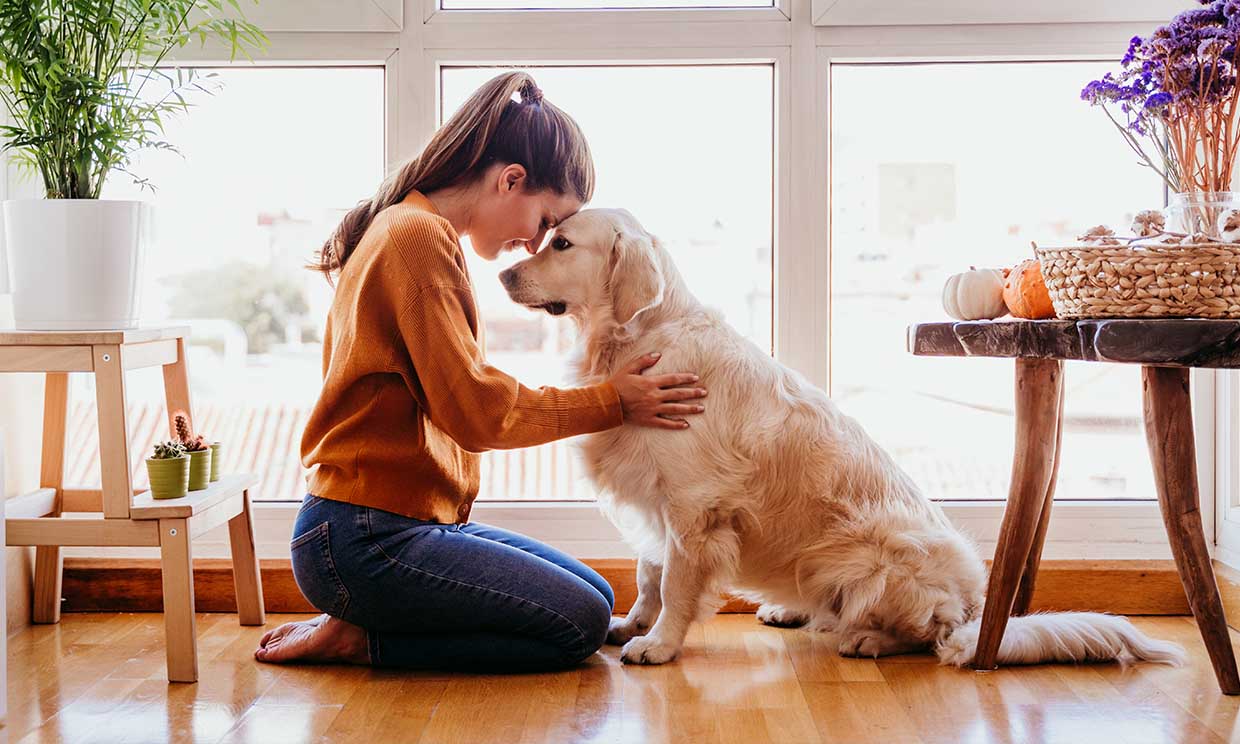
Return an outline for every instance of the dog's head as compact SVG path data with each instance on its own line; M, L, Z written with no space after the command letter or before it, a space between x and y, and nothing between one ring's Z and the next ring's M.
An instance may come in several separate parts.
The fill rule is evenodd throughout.
M535 255L514 265L500 274L500 279L512 299L517 303L557 315L568 313L584 322L601 309L609 309L616 324L624 326L643 312L661 304L666 285L653 239L626 210L593 209L581 211L560 224L545 246Z

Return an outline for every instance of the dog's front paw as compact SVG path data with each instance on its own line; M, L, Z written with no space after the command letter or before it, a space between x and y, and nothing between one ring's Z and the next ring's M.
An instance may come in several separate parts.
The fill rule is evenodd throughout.
M798 613L778 605L764 604L757 610L756 617L761 623L774 627L791 628L803 626L809 621L809 615Z
M819 615L811 618L804 627L805 630L820 633L834 633L838 627L838 622L835 616L831 615Z
M841 656L857 658L876 658L883 654L885 637L877 632L870 632L860 631L845 637L840 641L838 652Z
M629 618L614 618L610 620L606 643L612 645L622 646L629 642L632 638L642 636L647 632L648 628Z
M844 656L871 658L921 651L928 649L929 643L913 638L900 637L884 630L862 630L850 634L846 633L840 642L839 653Z
M663 664L675 659L680 650L680 646L661 642L656 636L642 636L629 641L624 647L621 654L621 660L625 663L633 664L656 665Z

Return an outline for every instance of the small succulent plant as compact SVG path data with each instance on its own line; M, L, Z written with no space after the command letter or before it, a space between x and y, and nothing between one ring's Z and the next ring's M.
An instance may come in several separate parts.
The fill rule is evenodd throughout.
M154 453L151 459L176 459L184 456L185 452L183 445L179 442L174 440L164 442L156 443L154 447Z
M176 432L181 444L186 452L198 452L207 450L211 447L202 434L196 435L191 431L188 418L183 412L179 412L174 415L174 421Z

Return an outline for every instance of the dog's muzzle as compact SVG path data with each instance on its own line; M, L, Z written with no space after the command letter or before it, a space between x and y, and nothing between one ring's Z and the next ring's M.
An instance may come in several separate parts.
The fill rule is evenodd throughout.
M542 310L554 316L563 315L567 310L567 304L562 301L551 301L534 304L523 300L516 295L516 291L520 282L519 275L513 267L499 273L499 280L507 291L511 299L530 308Z

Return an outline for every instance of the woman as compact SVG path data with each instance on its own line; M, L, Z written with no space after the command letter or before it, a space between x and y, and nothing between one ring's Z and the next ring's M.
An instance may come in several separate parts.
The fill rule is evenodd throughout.
M324 614L312 621L288 623L264 635L254 656L264 662L315 661L442 669L518 670L562 668L594 654L605 638L615 598L605 580L582 563L531 538L467 521L479 487L479 452L489 449L527 447L623 424L685 429L705 394L692 374L641 375L660 355L651 353L605 384L575 389L527 388L485 362L479 339L481 328L460 239L468 236L473 249L487 261L518 247L536 253L547 231L580 209L593 195L594 169L586 141L572 118L548 103L527 73L507 73L483 84L420 153L384 183L374 198L351 210L320 252L318 269L339 279L324 338L324 385L302 437L302 461L312 471L291 544L293 572L302 594Z

